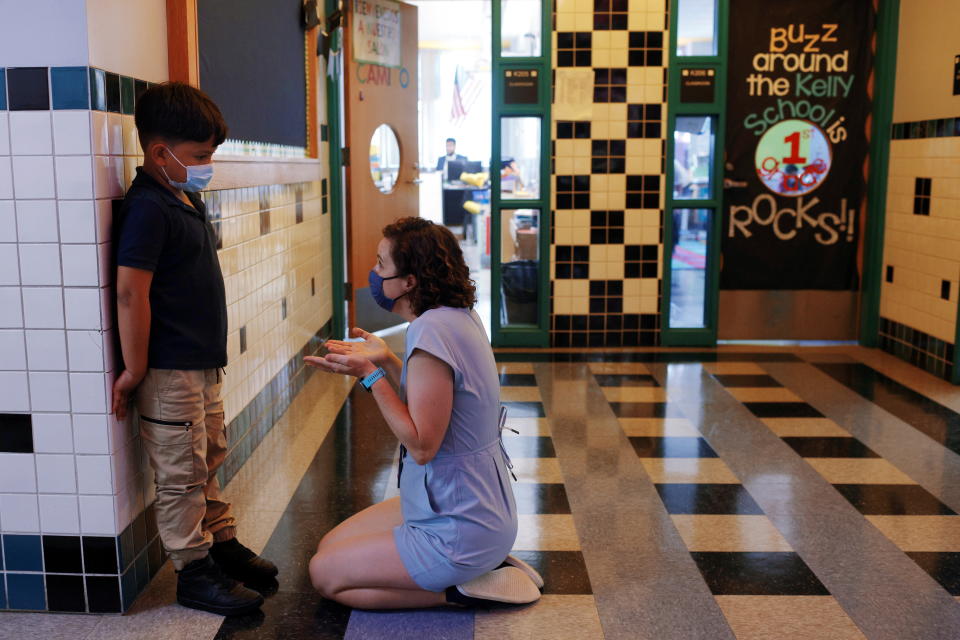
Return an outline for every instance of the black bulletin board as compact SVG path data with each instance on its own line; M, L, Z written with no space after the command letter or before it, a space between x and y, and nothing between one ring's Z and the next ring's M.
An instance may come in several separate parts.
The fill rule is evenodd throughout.
M197 0L200 88L218 104L227 122L231 139L305 147L307 143L305 34L301 25L302 0Z

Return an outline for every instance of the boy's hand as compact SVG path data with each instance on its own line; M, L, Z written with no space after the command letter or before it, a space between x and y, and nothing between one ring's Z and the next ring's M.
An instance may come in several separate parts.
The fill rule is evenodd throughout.
M352 342L336 340L328 340L324 343L330 353L347 356L360 356L381 367L389 357L390 351L385 341L379 337L360 328L356 327L351 330L351 337L363 339L362 341Z
M119 420L125 419L127 414L127 407L131 394L144 377L142 374L137 376L125 369L117 378L113 387L112 410Z

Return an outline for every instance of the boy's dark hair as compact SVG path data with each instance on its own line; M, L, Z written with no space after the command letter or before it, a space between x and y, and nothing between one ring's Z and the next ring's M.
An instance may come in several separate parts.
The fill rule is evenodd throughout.
M456 139L451 137L450 137L446 139L446 142L453 142L455 145L456 143Z
M135 110L135 122L141 144L145 151L150 142L157 138L162 138L175 144L183 141L205 142L212 137L215 145L219 146L226 138L228 129L219 108L206 94L196 88L182 82L167 82L151 86L139 97Z
M425 219L416 217L405 217L397 220L383 229L383 235L393 242L391 254L399 275L416 275L418 285L407 294L414 314L418 316L430 309L439 306L459 308L472 308L476 302L476 288L464 259L460 245L449 229Z

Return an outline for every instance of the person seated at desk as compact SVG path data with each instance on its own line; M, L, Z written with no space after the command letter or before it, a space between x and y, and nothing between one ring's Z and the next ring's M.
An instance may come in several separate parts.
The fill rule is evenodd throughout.
M514 158L507 158L502 160L501 165L501 193L521 193L524 189L524 184L520 175L520 170Z
M436 169L438 171L443 171L443 181L457 180L460 175L449 175L449 166L451 162L456 162L465 164L468 160L466 156L456 153L456 140L452 137L446 139L446 155L439 157Z

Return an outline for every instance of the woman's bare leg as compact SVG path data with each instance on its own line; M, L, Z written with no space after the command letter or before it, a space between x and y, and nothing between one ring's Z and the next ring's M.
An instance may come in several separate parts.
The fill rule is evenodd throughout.
M325 546L360 535L389 531L402 523L400 497L394 497L371 506L349 517L327 533L320 542L318 546L318 552Z

